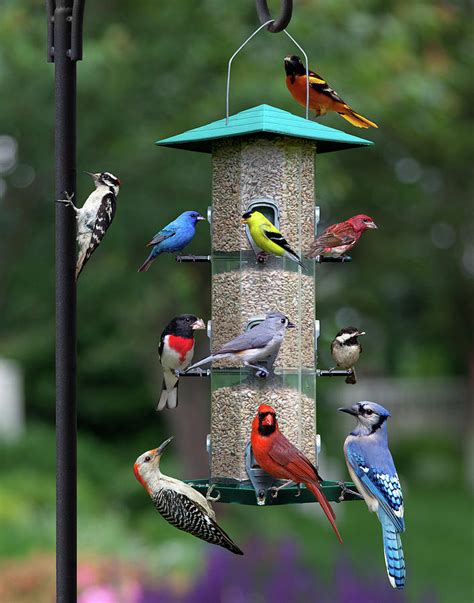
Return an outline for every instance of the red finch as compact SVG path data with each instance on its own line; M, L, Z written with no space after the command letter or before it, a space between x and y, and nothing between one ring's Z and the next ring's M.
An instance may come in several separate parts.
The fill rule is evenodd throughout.
M340 257L352 248L358 241L365 230L370 229L378 229L373 220L368 215L360 214L350 218L343 222L335 224L329 227L318 237L314 241L305 257L312 258L321 255L332 257Z
M322 480L314 466L305 455L294 446L279 430L275 410L269 405L261 404L252 424L251 441L252 450L256 461L262 469L275 478L288 480L298 484L303 483L313 494L323 509L339 540L342 544L342 540L335 522L335 514L319 485Z
M331 111L339 113L342 117L353 125L360 128L379 127L374 123L357 113L348 105L342 99L321 76L310 70L309 73L309 108L315 111L317 116L323 115ZM298 56L293 55L285 57L286 84L292 95L299 104L306 106L306 69Z

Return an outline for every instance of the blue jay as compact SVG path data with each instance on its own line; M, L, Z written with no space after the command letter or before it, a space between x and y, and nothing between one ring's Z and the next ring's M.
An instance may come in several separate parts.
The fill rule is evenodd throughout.
M388 447L387 426L386 420L391 415L385 408L375 402L359 402L348 408L340 408L339 410L355 416L358 422L356 427L345 440L344 453L350 475L357 489L364 499L371 512L377 512L382 528L385 562L390 583L394 588L403 589L405 582L405 564L400 535L405 529L403 499L400 482Z
M147 271L152 262L162 253L166 252L173 253L179 252L191 242L195 235L195 230L197 222L201 220L205 220L205 218L195 211L185 211L156 234L153 238L147 245L147 247L152 247L151 253L137 272L142 272Z

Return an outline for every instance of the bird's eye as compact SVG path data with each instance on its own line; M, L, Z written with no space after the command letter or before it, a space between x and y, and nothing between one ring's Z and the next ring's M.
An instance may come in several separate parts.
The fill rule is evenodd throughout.
M363 221L367 223L371 221L368 219L363 219Z
M144 460L145 462L149 462L151 459L151 457L147 455Z
M186 322L190 322L190 318L188 317L184 320L186 320Z
M286 320L287 319L282 318L281 321L282 324L285 324Z
M370 409L365 409L365 414L369 416L373 414L373 411Z

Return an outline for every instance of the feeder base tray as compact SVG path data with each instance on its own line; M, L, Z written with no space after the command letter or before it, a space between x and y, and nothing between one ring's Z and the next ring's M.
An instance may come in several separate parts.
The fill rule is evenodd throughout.
M213 498L220 495L218 502L225 503L232 503L250 505L258 505L256 493L253 487L250 483L237 484L227 483L214 483L214 488L211 494ZM298 491L297 486L289 486L280 490L274 499L269 492L265 502L265 506L270 506L286 504L308 503L315 502L314 495L302 485L300 495L297 497ZM352 500L361 500L361 496L356 493L355 485L351 482L344 482L345 492L341 500L342 490L340 483L335 481L323 481L321 485L323 491L327 499L331 502L340 502ZM206 478L196 480L186 480L186 483L190 485L205 496L209 488L209 482Z

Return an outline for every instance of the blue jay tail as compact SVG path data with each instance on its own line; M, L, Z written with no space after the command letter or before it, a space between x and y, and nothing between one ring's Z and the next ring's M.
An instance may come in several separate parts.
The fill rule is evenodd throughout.
M400 535L396 529L391 519L383 509L379 508L378 516L382 526L384 553L388 577L393 588L400 589L404 588L406 574L404 556Z

